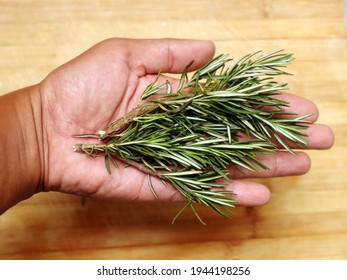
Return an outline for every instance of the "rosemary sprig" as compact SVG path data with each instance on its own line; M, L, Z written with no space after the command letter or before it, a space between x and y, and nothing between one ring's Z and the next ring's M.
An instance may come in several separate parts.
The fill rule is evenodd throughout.
M246 55L229 67L229 55L219 55L199 70L189 79L187 73L191 63L182 71L179 85L176 91L172 93L172 85L167 81L158 85L159 74L156 80L147 87L143 94L141 103L130 112L93 136L101 140L103 144L77 144L72 148L77 152L83 152L90 156L100 154L104 155L107 170L111 174L110 160L116 165L115 158L135 167L148 174L148 183L155 197L158 197L149 176L156 176L162 180L164 184L170 183L187 198L187 204L177 215L174 220L189 206L201 221L194 207L194 203L202 204L210 207L225 217L229 217L236 202L232 192L225 190L225 185L215 182L219 179L231 180L228 176L228 167L254 171L268 168L256 158L258 154L272 154L281 149L273 143L274 138L285 149L294 154L296 153L285 143L285 139L302 146L307 145L305 129L307 128L307 117L284 112L283 107L288 106L288 102L275 98L278 93L287 88L287 84L275 82L274 76L289 74L282 69L293 60L292 54L285 54L280 51L275 51L267 54L259 55L259 52ZM148 99L151 95L156 98Z

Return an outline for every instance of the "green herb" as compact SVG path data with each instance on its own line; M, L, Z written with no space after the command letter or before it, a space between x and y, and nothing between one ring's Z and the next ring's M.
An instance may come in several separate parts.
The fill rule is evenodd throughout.
M259 52L247 55L232 64L228 55L219 55L197 71L189 79L187 73L191 63L182 71L178 88L173 93L173 88L169 81L158 83L161 73L145 90L138 106L121 118L112 123L105 129L101 130L95 135L77 135L77 137L93 136L100 139L103 144L77 144L72 148L77 152L83 152L90 156L104 155L107 170L111 174L110 160L116 165L115 158L148 174L148 184L156 198L157 196L150 177L157 176L165 185L170 184L186 197L188 203L178 214L173 221L189 206L198 218L203 223L194 207L195 203L209 206L227 219L232 213L231 209L235 204L234 194L226 190L224 184L217 183L217 179L231 180L228 176L228 167L233 167L239 170L245 169L253 171L268 168L256 158L258 154L272 154L283 148L290 152L296 154L285 142L290 141L300 146L307 145L305 129L307 128L307 116L300 116L283 111L284 107L290 105L285 101L277 99L276 95L287 88L287 84L276 82L275 76L289 74L282 69L293 60L292 54L284 54L280 51L275 51L261 56ZM279 144L274 144L274 138Z

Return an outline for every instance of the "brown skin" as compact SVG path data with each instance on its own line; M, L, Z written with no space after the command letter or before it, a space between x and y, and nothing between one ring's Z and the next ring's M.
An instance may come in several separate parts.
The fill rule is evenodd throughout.
M96 159L72 152L72 146L79 141L71 136L75 134L95 133L136 106L145 87L153 81L159 71L163 73L178 73L192 60L196 61L190 69L194 70L202 66L213 57L215 48L210 41L180 40L171 39L151 40L109 39L98 44L76 58L53 71L40 83L0 97L0 157L0 213L4 212L17 203L41 191L56 191L108 199L137 200L151 200L155 199L148 185L146 175L133 167L123 168L125 164L119 163L120 168L114 168L111 177L107 172L102 158ZM304 174L310 169L310 158L302 151L296 156L281 151L275 155L262 157L263 161L270 167L270 171L242 174L230 169L234 179L227 187L236 193L241 205L253 206L265 204L270 198L270 192L265 186L239 179L296 175ZM291 102L293 108L287 108L300 114L314 113L310 120L309 138L311 149L327 149L333 145L334 138L331 129L325 125L315 124L318 116L318 110L312 102L291 94L285 94L281 96ZM162 183L154 178L153 182L159 199L164 201L185 199L173 188L161 187ZM168 77L174 85L176 80ZM95 140L82 139L86 142Z

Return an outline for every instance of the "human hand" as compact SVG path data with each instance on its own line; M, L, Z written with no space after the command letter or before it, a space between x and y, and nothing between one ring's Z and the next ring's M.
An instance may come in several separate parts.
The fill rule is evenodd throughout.
M72 152L71 148L76 142L73 134L95 133L123 115L137 105L146 86L155 79L158 73L179 73L191 60L195 61L190 71L199 68L211 59L214 53L214 47L212 42L180 40L134 40L110 39L95 46L75 59L53 71L38 87L41 100L43 134L43 152L45 160L43 182L45 192L52 190L81 195L112 199L139 200L154 200L155 198L148 185L146 174L132 167L123 168L125 164L119 163L120 168L114 169L110 177L107 172L102 158L95 159ZM284 151L273 155L259 157L271 170L252 173L247 171L243 174L231 169L232 183L228 183L227 188L237 194L238 204L250 206L266 204L270 197L270 192L264 185L244 180L249 178L297 175L306 173L310 167L310 159L303 151L294 156ZM313 113L308 131L309 148L320 149L329 148L333 142L333 134L327 126L314 124L318 117L318 110L312 102L291 94L283 94L282 97L290 102L291 106L288 110L293 111L301 115ZM156 187L156 192L160 200L181 200L185 199L173 188L161 187L161 180L153 178L152 182ZM171 82L175 84L172 77Z

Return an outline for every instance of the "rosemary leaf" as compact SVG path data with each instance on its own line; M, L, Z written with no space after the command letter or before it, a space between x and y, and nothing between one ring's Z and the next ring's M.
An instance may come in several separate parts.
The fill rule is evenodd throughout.
M225 184L216 182L222 179L227 182L233 179L228 177L228 167L241 171L246 170L253 171L269 168L257 158L259 154L272 154L283 148L289 152L295 154L289 143L305 147L308 143L306 139L307 119L310 115L300 116L283 109L289 106L288 102L276 98L282 91L287 89L287 83L279 83L274 79L279 75L291 75L283 70L293 59L292 54L285 54L281 49L268 53L256 52L246 55L233 63L227 54L221 54L199 69L189 78L187 74L192 62L182 70L177 90L173 93L173 88L168 80L160 83L161 73L144 91L140 103L136 108L95 135L86 134L77 136L99 138L103 144L77 144L72 148L77 152L81 152L94 157L103 153L107 172L111 173L110 161L117 165L113 157L135 167L148 174L148 184L154 196L158 197L151 181L151 176L158 176L166 188L170 185L175 188L187 199L187 203L174 218L173 223L189 206L200 222L204 223L194 207L196 203L209 207L224 217L229 218L233 213L232 209L237 201L232 198L233 193L225 189Z

